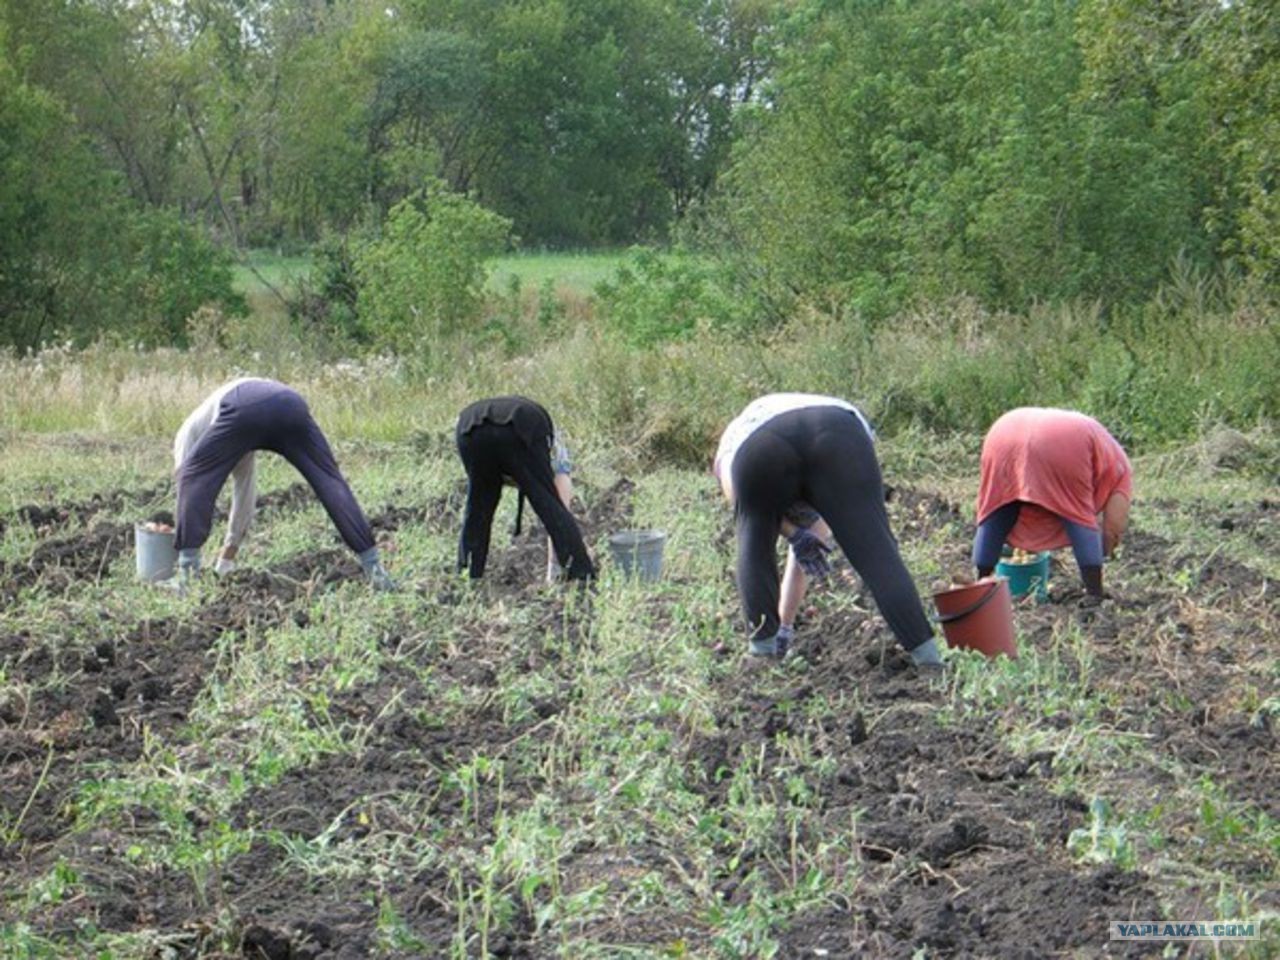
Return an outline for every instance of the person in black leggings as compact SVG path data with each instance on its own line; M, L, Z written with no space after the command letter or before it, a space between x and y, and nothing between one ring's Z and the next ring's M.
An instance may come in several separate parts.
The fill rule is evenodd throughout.
M301 472L325 508L346 544L357 556L373 588L392 591L395 585L381 564L372 529L338 467L331 450L303 398L296 391L272 379L244 378L222 385L188 416L174 438L177 496L176 537L180 580L187 580L200 569L200 552L210 533L216 499L229 475L234 479L227 538L217 564L218 573L229 571L254 514L256 499L256 451L267 450L279 454Z
M821 572L823 546L813 532L819 515L871 593L896 638L917 665L940 664L939 653L917 591L899 553L885 510L883 485L870 428L858 410L843 400L811 394L773 394L755 400L725 429L714 468L727 498L735 507L738 547L737 581L750 632L750 651L757 655L785 656L789 645L788 631L779 631L779 580L775 549L778 535L787 532L792 554L810 572Z
M542 406L526 398L513 396L487 399L469 405L460 413L456 429L457 449L468 477L468 491L458 556L458 569L468 570L472 580L482 577L486 568L494 517L505 483L512 483L519 489L516 528L518 534L523 501L527 499L549 534L550 551L568 579L587 580L596 574L576 521L568 508L573 496L567 452L557 438L551 417ZM547 578L552 579L556 568L549 561Z

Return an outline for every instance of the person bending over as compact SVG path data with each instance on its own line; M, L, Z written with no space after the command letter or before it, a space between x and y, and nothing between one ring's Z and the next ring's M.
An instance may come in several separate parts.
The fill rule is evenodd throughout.
M270 379L241 378L221 386L187 417L174 438L174 453L177 487L176 544L180 579L187 579L200 569L200 551L210 533L216 499L229 474L233 479L230 516L224 544L215 567L219 573L230 571L254 516L256 501L256 452L264 450L280 454L304 476L332 519L345 543L356 554L371 585L377 590L392 590L396 586L382 565L370 525L355 499L304 399L290 387Z
M919 667L941 663L933 631L889 527L882 480L870 426L854 406L837 398L808 394L784 393L764 396L750 403L722 434L713 469L727 500L734 506L738 547L737 582L749 629L749 650L754 655L785 656L792 638L794 614L803 595L806 577L825 574L828 530L872 594L896 639ZM789 545L788 566L781 597L775 551L778 534L786 535Z
M458 569L467 570L472 579L482 578L487 564L493 519L505 484L518 488L516 531L518 535L523 502L527 499L548 532L548 580L555 580L562 571L569 579L587 580L596 574L578 525L569 509L573 494L569 453L557 438L552 418L542 406L527 398L512 396L480 400L461 410L456 429L457 448L468 477L467 499L458 555Z
M1003 414L991 427L983 442L973 561L980 578L992 574L1005 543L1027 551L1050 550L1071 545L1088 596L1103 598L1102 561L1112 555L1126 531L1133 488L1131 463L1122 447L1100 423L1085 414L1068 410L1026 407Z

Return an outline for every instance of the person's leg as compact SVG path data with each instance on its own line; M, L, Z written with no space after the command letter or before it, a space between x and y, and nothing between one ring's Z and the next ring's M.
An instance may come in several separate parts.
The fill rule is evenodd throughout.
M346 545L362 559L375 547L374 535L369 523L340 470L324 435L307 410L303 401L294 393L296 400L286 399L280 405L282 410L300 403L301 409L295 408L277 421L281 426L274 448L303 475L330 517Z
M508 471L543 524L553 545L559 563L569 579L592 579L595 575L595 570L576 520L562 501L555 487L554 477L548 455L536 449L530 449L521 445L520 449L510 448L506 462Z
M779 630L779 585L776 552L776 545L779 529L779 518L766 512L748 512L739 508L736 514L737 552L736 579L753 648L772 642Z
M805 499L815 507L832 530L835 539L872 594L879 609L899 643L910 653L932 640L933 633L916 588L902 560L885 511L882 479L872 443L864 427L850 414L837 408L815 408L801 425L804 439L798 442L805 459Z
M1016 523L1020 512L1021 502L1013 501L997 509L978 525L973 546L973 562L979 577L990 576L998 563L1008 535Z
M468 569L470 579L478 579L484 576L490 544L492 523L502 494L502 474L494 448L503 438L493 436L494 431L503 429L481 424L466 434L457 434L457 448L468 477L467 497L459 546L458 569Z
M175 544L183 566L198 568L199 551L209 537L217 497L231 471L243 456L255 448L255 438L239 422L234 412L223 408L218 418L190 452L176 474L177 499Z
M800 458L784 438L776 434L768 422L746 440L739 449L732 465L732 482L736 497L735 513L738 547L736 578L753 649L767 653L771 645L775 647L779 626L779 580L777 562L777 540L785 511L800 498Z
M1063 524L1069 537L1080 574L1088 594L1099 597L1104 595L1102 572L1103 558L1103 543L1101 530L1089 528L1063 518Z

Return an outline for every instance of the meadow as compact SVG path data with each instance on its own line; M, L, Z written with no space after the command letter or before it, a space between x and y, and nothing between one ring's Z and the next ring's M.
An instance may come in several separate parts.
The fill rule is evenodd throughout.
M613 252L514 252L492 260L489 267L487 287L491 292L500 293L515 284L535 289L550 281L555 288L587 296L597 284L612 277L621 261L621 254ZM289 254L258 249L248 252L234 271L234 282L239 291L250 296L260 296L266 292L266 284L279 288L286 288L306 279L314 266L314 257L304 254Z
M1157 956L1161 945L1108 942L1108 920L1260 920L1263 938L1238 948L1188 944L1180 956L1273 956L1280 948L1280 775L1277 439L1268 420L1229 423L1230 402L1197 404L1190 431L1153 443L1161 412L1116 427L1134 438L1137 498L1130 536L1108 572L1111 600L1084 607L1069 557L1055 557L1050 602L1016 606L1020 658L997 661L951 650L943 678L917 677L847 564L811 598L798 629L798 656L770 665L747 658L733 582L733 523L706 470L717 430L755 393L784 388L834 392L865 403L878 423L893 526L923 596L967 567L983 405L1007 401L985 391L1028 355L985 354L1006 323L1053 342L1072 319L979 317L965 304L905 321L872 345L821 317L803 317L764 344L708 335L636 352L592 322L581 279L549 309L526 289L499 317L503 332L415 371L393 356L336 359L265 314L192 351L98 347L0 359L0 596L0 955L16 957L746 957ZM187 411L223 379L246 370L284 378L306 394L373 526L400 593L371 594L311 494L285 464L264 456L260 510L237 571L178 596L135 581L132 524L172 505L170 438ZM487 578L472 584L453 569L465 479L452 447L451 420L469 398L520 391L544 400L575 445L580 519L603 576L589 592L541 583L541 530L510 537L514 497L504 499ZM638 525L667 531L664 579L651 586L624 579L608 558L607 533ZM1255 315L1237 310L1203 370L1240 370L1229 348L1259 336ZM1071 395L1046 361L1033 374L1052 400ZM538 288L559 269L528 260L522 266ZM975 356L1003 363L984 380Z

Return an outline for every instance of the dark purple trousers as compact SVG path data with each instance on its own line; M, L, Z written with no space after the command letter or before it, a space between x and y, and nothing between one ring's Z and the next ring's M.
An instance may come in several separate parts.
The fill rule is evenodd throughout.
M216 420L188 454L177 473L176 549L200 548L209 537L217 496L231 471L248 452L266 450L280 454L303 475L327 511L346 544L359 555L376 545L370 525L341 473L329 445L311 415L304 399L295 390L274 381L254 381L236 386L222 398Z

